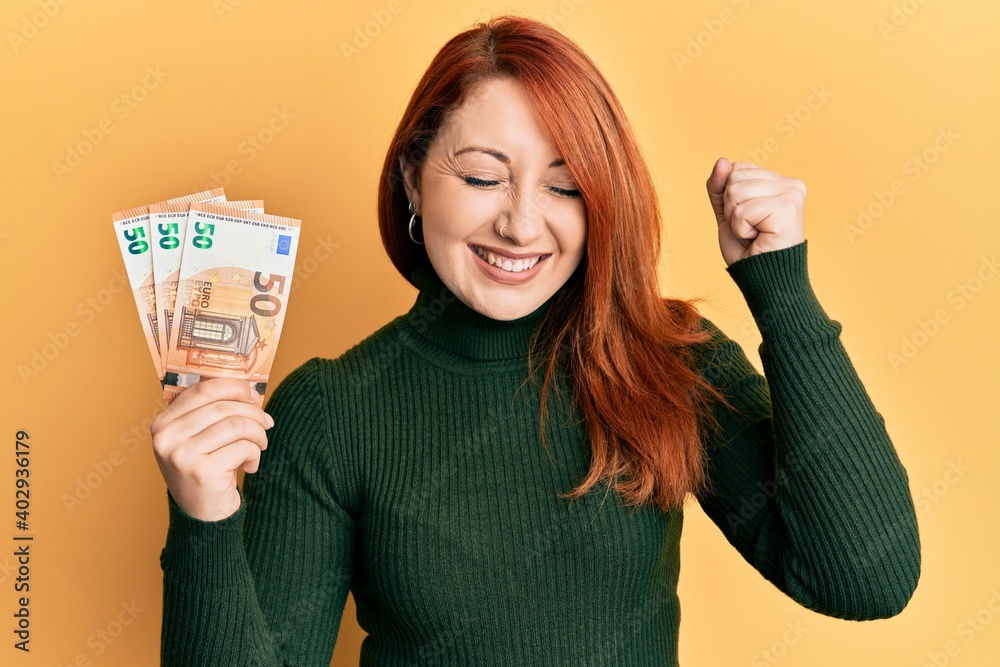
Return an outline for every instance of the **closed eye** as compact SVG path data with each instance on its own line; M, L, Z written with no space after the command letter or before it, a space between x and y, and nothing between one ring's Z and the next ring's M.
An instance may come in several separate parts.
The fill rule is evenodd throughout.
M580 190L576 189L566 189L554 187L550 189L563 196L572 198L581 197L582 194Z
M472 186L479 187L491 187L499 184L501 181L493 181L485 180L473 177L463 177L466 183ZM576 197L580 197L582 193L577 189L567 189L555 187L554 186L549 189L561 196L571 198Z
M464 180L470 185L480 187L487 186L491 186L498 185L500 181L489 181L472 177L464 177Z

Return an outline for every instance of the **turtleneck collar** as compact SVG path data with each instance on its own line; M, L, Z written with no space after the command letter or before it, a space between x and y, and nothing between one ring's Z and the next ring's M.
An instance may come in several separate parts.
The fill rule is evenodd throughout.
M429 352L442 352L454 360L454 356L469 360L479 361L526 360L532 334L553 302L554 296L534 311L518 319L505 321L491 318L465 305L443 282L428 262L411 271L410 279L420 289L415 302L404 318L405 325L423 342L431 344Z

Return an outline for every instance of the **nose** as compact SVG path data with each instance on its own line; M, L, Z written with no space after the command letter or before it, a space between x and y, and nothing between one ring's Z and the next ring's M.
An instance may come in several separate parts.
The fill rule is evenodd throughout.
M506 213L497 227L498 233L505 223L504 236L519 246L529 246L542 234L545 223L545 212L543 204L545 200L542 194L531 188L522 187L516 198L509 202Z

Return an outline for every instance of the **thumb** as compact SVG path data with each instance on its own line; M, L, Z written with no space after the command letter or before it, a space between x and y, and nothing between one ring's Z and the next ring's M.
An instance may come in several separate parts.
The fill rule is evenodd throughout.
M724 205L723 197L729 177L733 170L732 164L727 158L721 157L715 163L711 174L707 180L706 185L710 201L714 210L719 225L725 222Z

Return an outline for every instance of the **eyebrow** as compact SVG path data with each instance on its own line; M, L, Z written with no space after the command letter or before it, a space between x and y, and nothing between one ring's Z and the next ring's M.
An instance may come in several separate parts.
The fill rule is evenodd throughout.
M511 160L507 155L498 150L487 147L477 146L470 146L460 149L455 153L455 157L468 152L478 151L492 156L503 163L509 165ZM557 158L548 165L548 168L553 168L563 166L566 164L562 158Z

